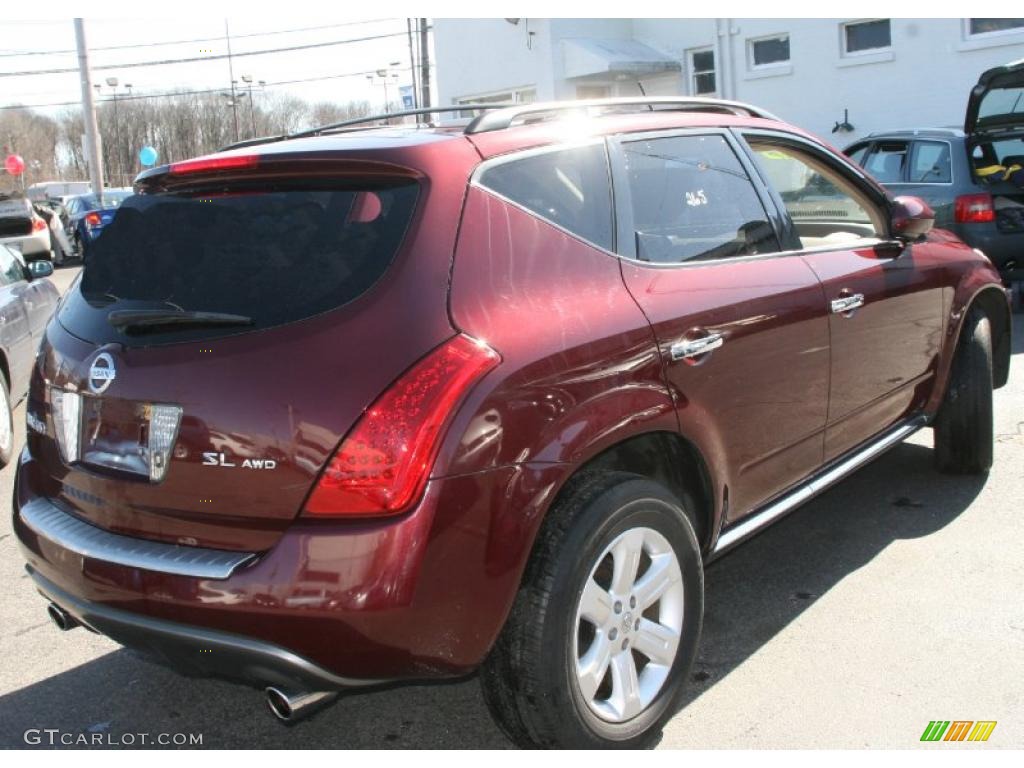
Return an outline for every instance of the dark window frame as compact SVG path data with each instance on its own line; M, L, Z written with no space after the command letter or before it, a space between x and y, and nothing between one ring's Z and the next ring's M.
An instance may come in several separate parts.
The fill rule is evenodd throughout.
M1024 34L1024 19L971 18L966 19L966 34L969 39L976 38L985 38L992 35ZM1000 28L979 31L975 31L975 22L1020 22L1019 24L1015 24L1004 26Z

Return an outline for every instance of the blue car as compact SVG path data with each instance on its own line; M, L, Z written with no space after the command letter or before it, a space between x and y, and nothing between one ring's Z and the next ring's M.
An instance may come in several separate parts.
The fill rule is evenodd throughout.
M71 197L65 204L68 220L66 228L75 254L79 257L83 257L85 248L101 234L105 226L113 220L116 210L124 200L134 193L131 188L104 189L101 202L94 193Z

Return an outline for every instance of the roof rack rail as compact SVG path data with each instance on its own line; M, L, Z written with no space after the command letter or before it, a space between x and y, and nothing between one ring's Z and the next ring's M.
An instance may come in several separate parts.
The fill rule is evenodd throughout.
M314 136L327 131L336 130L378 121L410 116L417 116L451 112L463 112L479 110L505 109L515 106L511 104L473 103L406 110L359 117L353 118L288 135L288 139L299 138Z
M217 151L224 151L292 139L316 136L325 132L343 129L401 117L417 116L451 112L468 112L480 110L505 109L516 105L501 103L471 103L465 104L422 108L362 116L320 126L296 133L242 140L223 147Z
M771 113L741 102L699 97L624 97L570 101L542 102L519 104L477 116L465 129L465 134L476 134L509 128L516 120L533 115L554 112L576 110L610 110L623 107L636 107L638 111L655 109L721 113L775 120L780 120Z

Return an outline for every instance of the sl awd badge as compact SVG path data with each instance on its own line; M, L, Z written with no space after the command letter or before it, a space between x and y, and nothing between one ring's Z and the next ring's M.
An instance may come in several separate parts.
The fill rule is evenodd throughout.
M97 355L89 370L88 381L88 386L91 391L96 394L101 394L109 387L116 377L116 370L114 362L112 358L109 354L104 352Z

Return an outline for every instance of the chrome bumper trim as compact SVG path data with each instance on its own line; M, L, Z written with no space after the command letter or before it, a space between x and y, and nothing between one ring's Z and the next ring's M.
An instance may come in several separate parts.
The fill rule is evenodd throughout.
M45 499L35 498L23 505L19 512L22 522L39 536L65 549L87 558L150 571L197 578L226 579L239 567L255 558L255 553L235 552L177 545L137 538L109 532L87 523L63 511Z

